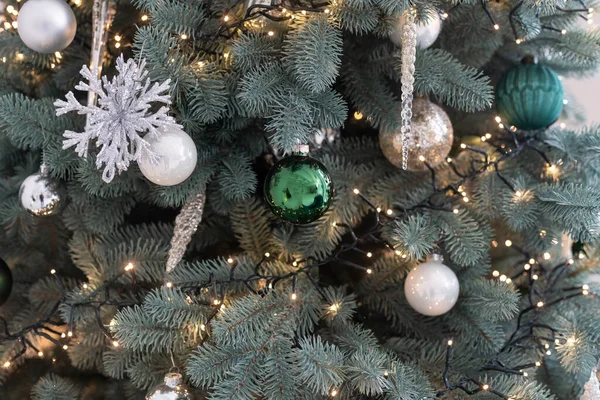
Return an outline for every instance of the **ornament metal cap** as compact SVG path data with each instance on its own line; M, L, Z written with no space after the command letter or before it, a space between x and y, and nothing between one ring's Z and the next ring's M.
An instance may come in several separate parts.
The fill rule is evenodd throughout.
M433 253L427 256L427 261L434 261L443 262L443 256L439 254L435 253Z
M527 55L521 59L521 64L537 64L538 62L537 57L536 57L532 55Z
M49 175L50 171L48 165L44 163L43 162L40 166L40 175L45 177Z
M293 148L293 153L297 153L308 154L309 152L309 145L307 144L295 144Z
M165 374L164 382L168 387L174 388L181 384L182 382L182 375L179 373L173 372L166 375Z

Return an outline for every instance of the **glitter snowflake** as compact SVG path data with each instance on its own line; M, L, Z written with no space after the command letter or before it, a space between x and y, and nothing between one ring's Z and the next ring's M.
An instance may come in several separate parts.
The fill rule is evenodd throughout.
M100 170L104 165L103 180L108 183L112 181L117 170L120 173L127 170L131 161L138 161L145 156L152 162L157 162L159 158L151 149L148 141L158 137L161 129L168 127L180 127L168 113L171 100L168 93L170 81L152 84L145 67L145 60L138 65L132 58L125 62L122 56L117 59L116 68L118 74L109 81L104 75L101 79L86 66L81 69L80 73L89 83L80 82L74 89L88 92L97 97L97 106L91 102L86 106L80 103L71 91L66 95L66 101L58 100L54 103L58 116L74 111L87 116L86 129L82 132L65 131L64 135L63 149L74 147L80 157L87 156L90 142L96 138L96 146L101 148L96 157L96 165ZM152 103L166 104L155 112L151 111Z

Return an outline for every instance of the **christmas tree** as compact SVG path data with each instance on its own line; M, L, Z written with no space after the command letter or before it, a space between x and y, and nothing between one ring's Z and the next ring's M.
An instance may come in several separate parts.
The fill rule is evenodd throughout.
M600 62L600 32L593 27L594 3L569 0L331 0L132 0L0 0L0 399L436 399L600 399L596 367L600 358L600 161L599 128L569 129L582 114L563 90L561 78L594 74Z

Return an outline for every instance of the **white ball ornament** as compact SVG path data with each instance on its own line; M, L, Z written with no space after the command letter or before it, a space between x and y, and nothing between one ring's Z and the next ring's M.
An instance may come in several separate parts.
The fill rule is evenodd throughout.
M439 316L449 311L457 302L459 295L459 282L457 277L451 269L442 263L443 259L440 255L435 254L430 256L426 262L418 265L409 273L406 279L404 287L407 300L413 309L422 314L428 316Z
M75 15L70 6L63 0L28 0L20 9L18 17L18 33L23 42L30 48L38 53L49 54L62 50L69 46L73 40L75 36L77 28L77 23Z
M139 166L142 173L146 178L157 185L166 186L172 186L177 185L185 181L193 172L196 166L197 160L197 150L195 144L189 135L178 127L160 128L158 137L146 139L150 144L150 150L159 156L160 160L154 164L148 157L142 157L139 162Z
M441 31L442 25L441 17L436 12L428 21L424 22L418 23L416 28L417 40L417 45L423 49L429 48L437 39ZM400 46L402 42L402 30L404 23L404 17L400 16L397 24L393 32L389 36L392 41L395 45Z

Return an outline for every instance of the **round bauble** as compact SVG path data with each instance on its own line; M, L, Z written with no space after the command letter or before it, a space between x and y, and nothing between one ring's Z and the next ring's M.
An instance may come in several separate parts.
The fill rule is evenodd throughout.
M182 375L178 373L169 373L164 377L164 382L150 391L146 397L146 400L194 400L194 396L189 387L182 382Z
M158 185L165 186L170 186L177 185L185 181L193 172L196 166L197 160L197 150L195 144L189 135L177 127L159 128L159 136L146 139L150 144L150 150L159 156L160 160L154 164L149 157L144 156L140 159L139 166L142 174L150 181Z
M429 20L418 23L416 29L417 41L417 45L421 48L425 49L430 47L437 39L441 31L442 25L442 21L439 14L435 13ZM393 31L389 36L393 43L400 47L402 43L402 31L404 24L404 16L400 16L396 25Z
M530 59L526 59L524 63L509 70L503 75L496 88L496 107L504 125L513 126L522 130L535 130L550 127L559 117L563 108L564 94L562 85L557 74L549 68L542 65L533 63Z
M411 307L421 314L428 316L438 316L447 312L454 306L458 299L459 293L459 282L454 272L448 267L442 263L442 257L439 255L431 255L426 262L418 265L409 273L406 279L404 287L406 298Z
M412 107L412 134L409 141L408 164L408 170L415 171L422 171L427 170L426 163L433 167L437 166L446 159L452 147L453 139L453 129L450 119L442 108L424 98L415 98ZM380 131L379 136L380 147L389 162L400 168L402 167L402 134L400 127L394 131Z
M11 271L7 264L0 258L0 306L6 302L9 297L12 290L13 280Z
M37 173L26 178L21 185L19 195L20 200L23 207L29 214L36 216L47 216L56 214L60 210L62 203L62 197L55 184L51 182L47 175L43 173Z
M77 21L72 9L64 0L28 0L20 9L18 17L18 33L23 42L34 51L45 54L50 54L64 49L70 45L75 36L77 28Z
M318 161L308 156L308 146L304 146L301 150L281 160L273 166L266 178L264 186L265 199L274 214L286 221L297 224L305 224L314 221L323 215L330 205L333 195L333 186L331 178L325 166Z

